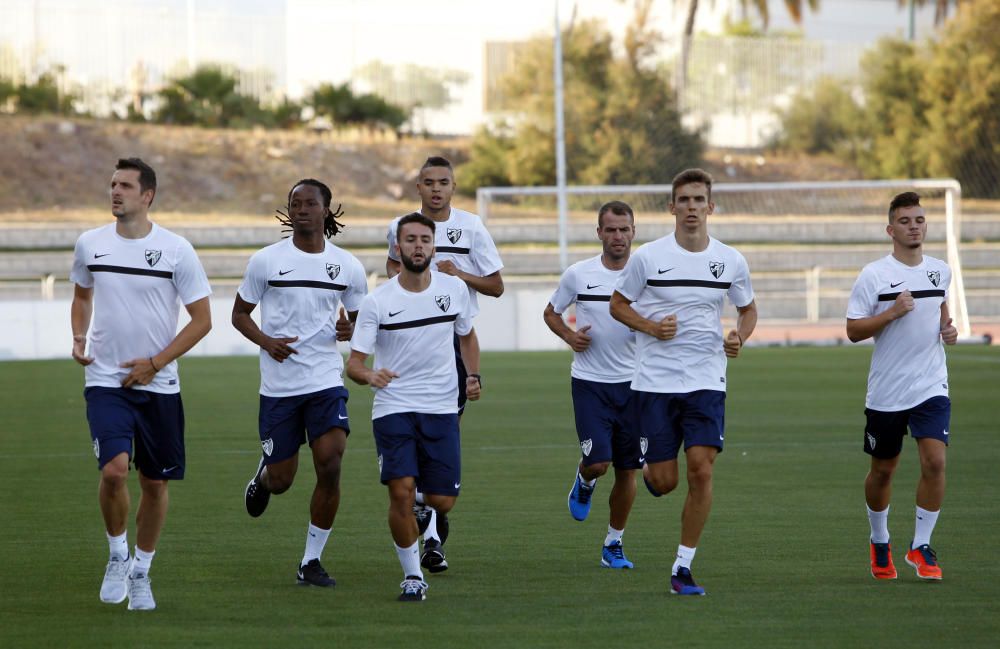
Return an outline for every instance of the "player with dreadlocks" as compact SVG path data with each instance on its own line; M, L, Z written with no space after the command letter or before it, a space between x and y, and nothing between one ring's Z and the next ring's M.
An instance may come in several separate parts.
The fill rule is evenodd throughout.
M288 196L287 209L276 216L292 235L253 254L236 297L232 315L233 326L260 348L260 388L259 435L263 455L245 491L245 505L251 517L261 516L268 504L270 495L283 493L291 486L297 470L300 445L309 442L317 480L312 496L305 552L297 571L298 584L327 587L336 585L319 561L329 536L339 504L341 463L350 429L346 404L349 397L342 380L343 360L336 342L350 340L360 304L368 289L363 265L351 254L326 240L340 232L344 226L335 219L343 214L342 210L331 211L332 191L316 179L302 179L293 186ZM250 317L259 302L262 311L260 327Z

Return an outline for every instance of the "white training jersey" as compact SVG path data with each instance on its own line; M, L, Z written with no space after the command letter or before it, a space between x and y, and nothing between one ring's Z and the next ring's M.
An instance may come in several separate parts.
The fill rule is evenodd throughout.
M466 211L451 207L449 218L442 222L435 222L435 250L431 268L436 270L436 262L447 260L452 261L459 270L481 277L485 277L501 270L503 265L494 241L482 222L479 216ZM397 225L402 216L391 221L387 232L388 256L395 261L401 261L395 249ZM473 317L479 314L478 292L467 286L469 294Z
M663 393L686 393L703 389L725 391L727 361L723 346L721 315L726 295L737 308L749 305L754 299L747 262L738 251L711 237L705 251L691 252L681 247L672 233L644 245L632 254L616 285L616 290L630 301L637 314L656 322L673 313L677 319L677 336L664 342L642 332L637 332L636 364L632 390Z
M468 296L465 283L453 276L431 271L431 281L428 288L420 292L411 292L400 286L397 276L379 286L363 300L351 344L353 350L369 355L374 354L373 368L391 370L399 375L387 387L375 390L372 419L400 412L414 412L432 414L458 413L458 388L456 380L456 357L454 349L454 334L467 335L472 328Z
M280 397L306 394L342 385L343 359L337 348L335 324L341 303L348 312L357 311L367 291L367 280L363 265L351 254L326 240L324 252L308 253L297 248L290 237L256 252L251 258L238 292L243 301L261 305L261 331L271 337L299 337L289 345L298 352L279 363L261 348L260 355L261 395Z
M945 354L941 337L941 305L945 303L952 273L945 262L925 255L919 265L911 267L888 255L865 266L854 284L848 305L847 318L853 320L873 317L892 307L900 292L909 290L914 299L914 310L886 325L874 338L875 344L869 373L866 407L882 411L899 411L913 407L934 396L948 396L948 380Z
M608 270L601 261L602 254L571 265L562 275L557 289L549 300L555 312L560 315L572 304L576 304L576 330L590 325L591 344L586 351L575 353L571 368L571 377L603 383L618 383L632 380L634 370L635 348L635 333L610 316L609 301L622 270Z
M90 354L95 360L85 368L86 386L119 387L131 369L119 367L124 362L156 356L172 342L177 333L180 304L188 305L210 295L211 289L205 272L191 244L183 238L153 223L149 234L140 239L127 239L117 234L115 222L82 234L76 243L70 280L81 287L94 289L92 324L89 331ZM177 362L173 361L160 368L149 385L134 385L134 389L167 394L180 392Z

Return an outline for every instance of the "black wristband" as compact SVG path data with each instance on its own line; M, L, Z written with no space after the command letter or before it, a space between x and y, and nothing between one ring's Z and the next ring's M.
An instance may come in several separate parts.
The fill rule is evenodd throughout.
M480 386L483 384L481 375L477 373L469 373L468 376L476 379Z

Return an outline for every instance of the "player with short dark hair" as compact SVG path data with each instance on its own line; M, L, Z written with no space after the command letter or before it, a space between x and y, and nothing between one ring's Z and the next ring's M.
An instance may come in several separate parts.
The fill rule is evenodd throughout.
M893 243L893 253L865 266L854 285L848 305L846 331L852 343L874 337L875 343L868 380L864 449L871 457L870 469L865 480L865 497L870 526L870 571L875 579L896 579L897 573L892 560L888 520L892 479L898 465L904 436L908 433L916 440L921 470L917 488L915 532L904 559L922 580L941 580L942 572L930 542L943 500L945 484L945 462L951 409L945 351L942 344L955 344L959 335L948 312L947 295L952 273L945 262L922 254L927 229L925 212L915 191L896 195L889 204L887 232Z
M675 217L675 231L640 248L631 255L611 297L611 316L637 332L636 364L633 382L644 459L643 474L647 487L656 497L674 490L678 483L678 453L684 444L688 491L681 517L681 540L672 569L671 593L682 595L703 595L705 590L694 581L690 568L712 504L712 476L715 457L723 450L727 358L735 358L756 326L757 314L747 261L739 252L709 236L707 220L715 209L711 196L712 177L700 169L688 169L674 178L670 209ZM738 308L737 326L723 338L719 322L726 297Z
M254 475L245 489L245 505L250 516L259 517L267 507L271 494L281 494L290 489L297 471L300 446L309 443L317 480L312 495L304 555L297 569L297 583L331 588L335 583L320 562L339 506L341 465L350 429L347 408L348 393L342 381L343 361L336 342L349 340L361 301L368 291L364 266L351 254L326 239L340 232L340 207L331 211L332 193L326 184L310 178L297 181L288 194L287 212L279 221L291 228L292 236L258 251L251 258L234 302L231 324L260 349L260 376L259 436L263 452ZM261 304L261 326L256 325L250 314Z
M168 509L168 481L183 479L185 471L184 416L176 361L211 330L210 284L190 242L150 221L148 211L156 192L156 172L139 158L119 159L110 183L111 210L117 221L83 233L76 243L71 278L75 285L71 309L73 340L72 357L85 368L85 398L93 448L101 473L99 501L111 553L100 592L100 601L117 604L127 599L129 611L155 609L149 572ZM130 460L138 470L141 495L136 515L137 537L133 557L128 553L127 528L130 500L127 482ZM179 305L183 303L192 320L177 332ZM91 352L87 356L88 328Z
M614 481L609 500L610 520L602 551L601 566L617 569L633 568L633 563L624 556L622 537L635 496L635 470L642 467L639 434L634 418L633 394L630 384L634 371L635 333L611 317L608 306L612 292L629 256L635 232L633 210L621 200L603 204L598 211L597 235L602 244L601 254L567 267L542 316L550 329L574 350L571 379L576 428L582 454L568 499L569 511L574 519L582 521L587 518L598 479L614 465ZM569 328L563 318L566 309L574 303L576 307L576 329Z
M442 156L431 156L422 164L417 181L417 189L421 199L420 213L436 223L434 270L457 277L467 285L473 318L479 313L478 293L499 298L505 290L501 273L503 265L493 239L478 216L451 206L451 200L457 187L451 162ZM424 567L435 574L448 568L443 547L448 535L449 525L447 516L440 516L423 502L423 494L418 484L416 512L426 544L422 559ZM387 233L388 251L386 270L390 278L400 271L401 262L396 251L397 232L401 216L389 224ZM466 400L465 387L467 380L458 337L453 341L456 358L459 416L464 412ZM478 351L478 341L473 328L471 343Z
M381 481L389 488L389 524L404 577L400 601L422 601L428 590L421 567L418 539L419 531L413 510L418 479L428 505L444 515L455 505L461 484L461 468L457 389L453 336L458 335L467 372L466 388L469 400L478 400L482 388L477 378L479 354L472 332L470 300L466 285L457 278L430 269L434 252L435 221L415 212L399 220L394 254L401 260L401 272L374 290L361 303L346 374L357 383L375 388L372 417ZM364 364L371 354L375 356L372 369Z

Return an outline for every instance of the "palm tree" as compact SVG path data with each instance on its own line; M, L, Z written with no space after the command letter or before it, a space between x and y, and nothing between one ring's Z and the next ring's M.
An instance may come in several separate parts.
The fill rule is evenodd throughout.
M935 14L934 23L936 27L941 24L947 19L951 3L957 6L964 0L934 0ZM926 5L929 0L898 0L898 6L905 7L914 4L917 6L922 7Z

